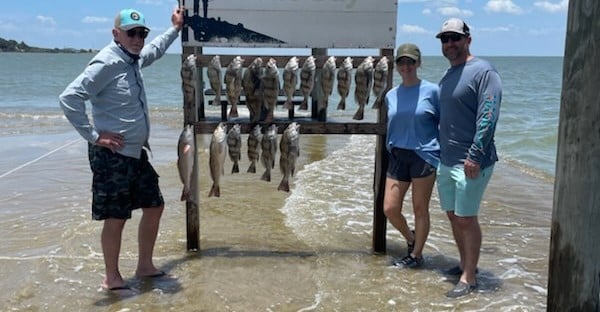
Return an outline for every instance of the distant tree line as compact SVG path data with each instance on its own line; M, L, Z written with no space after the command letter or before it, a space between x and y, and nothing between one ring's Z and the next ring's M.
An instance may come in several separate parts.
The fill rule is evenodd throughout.
M44 48L34 47L27 45L24 41L19 42L12 40L7 40L3 38L0 38L0 52L32 52L55 53L90 53L95 51L91 49L81 49L65 48L61 49L57 48Z

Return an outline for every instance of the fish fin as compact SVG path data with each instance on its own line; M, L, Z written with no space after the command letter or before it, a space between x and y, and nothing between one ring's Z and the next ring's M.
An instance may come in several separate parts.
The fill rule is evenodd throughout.
M342 98L339 103L337 107L338 110L345 110L346 105L345 98Z
M262 176L261 179L262 180L269 182L271 181L271 178L269 170L266 170Z
M363 120L364 116L364 109L363 107L359 107L359 108L353 117L354 120Z
M289 186L289 182L288 180L284 178L280 183L278 187L278 190L285 191L285 192L289 192L290 190Z
M305 97L299 107L299 110L308 110L308 97Z
M256 173L256 167L254 163L251 163L247 171L249 173Z
M377 109L381 108L382 100L382 98L378 96L375 100L372 106L373 109Z
M228 117L229 118L234 118L239 117L238 110L237 112L237 107L236 105L232 105L231 109L230 107L230 111Z

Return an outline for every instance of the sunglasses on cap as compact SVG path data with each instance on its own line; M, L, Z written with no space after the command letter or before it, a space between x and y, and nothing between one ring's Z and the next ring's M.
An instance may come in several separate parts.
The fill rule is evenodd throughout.
M149 30L145 28L136 28L128 30L127 31L127 35L129 38L133 38L136 36L140 38L140 39L144 39L148 36Z
M464 36L460 34L454 33L450 34L445 34L440 36L440 39L442 43L448 43L451 39L451 41L456 42L460 41Z

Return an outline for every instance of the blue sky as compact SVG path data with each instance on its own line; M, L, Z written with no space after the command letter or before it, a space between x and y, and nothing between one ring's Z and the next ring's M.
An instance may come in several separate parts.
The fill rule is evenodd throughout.
M471 47L473 54L485 56L563 56L568 4L567 0L398 0L397 33L396 45L410 41L420 46L424 55L441 55L439 42L434 37L443 21L451 17L461 17L471 26L473 41ZM24 42L33 46L56 48L65 48L100 49L111 40L111 31L114 15L122 8L137 8L145 14L148 25L152 29L151 36L165 30L170 24L170 14L178 2L174 0L123 0L117 1L59 0L54 1L46 0L3 0L0 4L0 37ZM175 42L168 53L181 53L180 42Z

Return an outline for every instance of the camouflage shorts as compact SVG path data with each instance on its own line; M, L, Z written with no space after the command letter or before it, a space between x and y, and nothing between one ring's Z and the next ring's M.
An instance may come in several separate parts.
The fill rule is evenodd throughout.
M137 159L114 153L106 148L89 144L88 149L88 155L91 169L93 174L92 189L93 196L92 203L92 219L97 220L103 220L108 218L125 219L131 218L131 211L138 208L160 207L165 204L158 183L159 176L148 161L146 151L142 151L141 159Z

